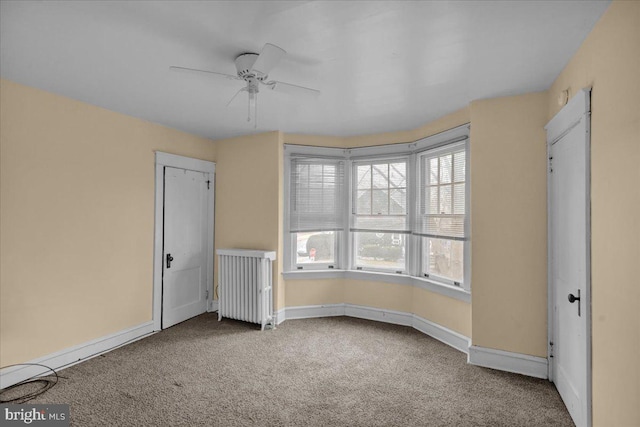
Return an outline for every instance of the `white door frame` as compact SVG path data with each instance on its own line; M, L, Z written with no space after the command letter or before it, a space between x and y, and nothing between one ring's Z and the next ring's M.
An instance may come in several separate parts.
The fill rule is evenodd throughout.
M163 225L164 205L164 170L166 166L207 173L210 181L211 191L208 192L207 209L207 233L210 237L207 246L207 289L208 293L207 306L208 311L213 311L213 277L214 249L214 203L215 163L207 161L156 151L155 156L155 221L154 244L153 291L153 317L154 331L161 330L162 297L163 245L164 229Z
M585 208L586 224L586 274L585 293L580 297L585 300L584 311L586 317L586 332L585 336L587 352L586 405L586 426L590 427L592 423L592 366L591 311L591 184L591 164L590 151L591 119L590 115L591 107L590 97L592 88L584 88L577 93L545 127L547 134L547 158L550 160L551 146L579 124L582 119L586 120L586 128L585 141L587 157L585 160L587 201ZM554 339L555 325L554 313L555 301L555 294L552 281L551 256L551 175L551 167L547 161L547 261L548 305L548 379L554 382L555 376L552 352L553 352L552 340Z

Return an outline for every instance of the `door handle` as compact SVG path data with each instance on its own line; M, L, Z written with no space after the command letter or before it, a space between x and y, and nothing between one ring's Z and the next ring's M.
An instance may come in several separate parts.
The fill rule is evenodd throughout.
M576 301L580 302L580 293L581 293L580 289L578 289L577 294L578 294L577 297L571 293L568 296L568 300L570 303L574 303ZM579 302L578 304L578 313L579 317L581 315L580 304Z
M175 259L170 255L172 254L167 254L166 257L166 267L167 269L171 267L171 262Z

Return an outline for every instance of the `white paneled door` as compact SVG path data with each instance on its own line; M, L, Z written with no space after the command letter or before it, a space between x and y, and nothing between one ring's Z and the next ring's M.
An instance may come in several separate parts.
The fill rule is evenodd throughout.
M551 325L550 352L552 368L551 377L577 427L590 426L590 420L590 273L590 209L589 166L589 91L582 91L547 125L549 148L549 247L550 253L549 264Z
M208 193L209 189L208 174L201 172L171 167L164 167L164 231L162 299L162 325L163 329L205 312L207 308L207 234Z

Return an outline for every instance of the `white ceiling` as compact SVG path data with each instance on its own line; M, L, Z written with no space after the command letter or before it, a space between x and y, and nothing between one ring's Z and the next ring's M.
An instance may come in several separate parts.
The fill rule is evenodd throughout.
M296 133L348 136L414 128L460 108L477 99L547 90L608 6L608 1L327 1L305 2L279 1L244 2L236 1L0 1L0 75L4 78L185 131L215 139L272 130ZM286 49L288 55L270 74L270 78L320 89L322 94L318 99L260 91L258 129L246 122L247 104L246 93L228 108L224 105L243 84L237 81L168 70L171 64L235 74L234 58L243 52L258 52L267 41Z

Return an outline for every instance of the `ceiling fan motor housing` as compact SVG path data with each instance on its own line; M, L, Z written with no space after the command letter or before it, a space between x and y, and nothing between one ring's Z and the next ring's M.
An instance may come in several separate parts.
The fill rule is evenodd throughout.
M264 81L267 77L267 75L259 71L252 69L254 64L257 59L259 55L254 53L246 53L238 56L235 61L238 76L246 81L249 81L254 78L260 81Z

